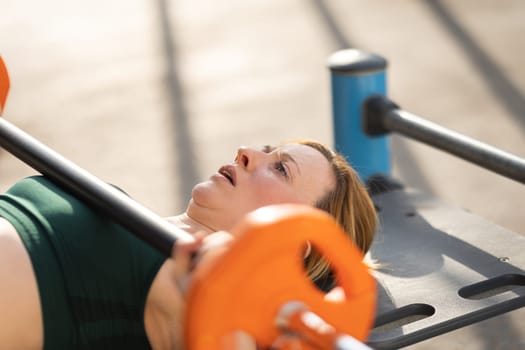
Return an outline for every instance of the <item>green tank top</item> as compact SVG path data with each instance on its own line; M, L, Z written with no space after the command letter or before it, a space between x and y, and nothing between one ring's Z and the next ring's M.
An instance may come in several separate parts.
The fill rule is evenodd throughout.
M16 184L0 197L0 215L9 221L17 230L29 253L38 284L43 316L44 336L44 349L150 349L144 326L144 311L147 294L154 278L165 259L161 254L104 216L96 212L43 177L38 176L24 179Z

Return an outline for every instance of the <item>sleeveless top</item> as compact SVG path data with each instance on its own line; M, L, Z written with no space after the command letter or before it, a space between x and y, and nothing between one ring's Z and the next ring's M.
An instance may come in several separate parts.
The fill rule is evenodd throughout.
M164 256L120 226L56 186L44 177L36 176L24 179L17 183L4 194L0 195L0 215L9 221L17 230L30 256L38 286L43 317L44 337L44 349L150 349L144 326L144 311L147 295L154 278L165 260Z

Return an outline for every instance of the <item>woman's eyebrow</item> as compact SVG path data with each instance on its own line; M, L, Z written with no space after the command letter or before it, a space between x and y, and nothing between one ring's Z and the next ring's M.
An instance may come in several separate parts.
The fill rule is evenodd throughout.
M264 145L262 148L262 152L267 153L271 153L274 149L275 151L276 147L269 145Z

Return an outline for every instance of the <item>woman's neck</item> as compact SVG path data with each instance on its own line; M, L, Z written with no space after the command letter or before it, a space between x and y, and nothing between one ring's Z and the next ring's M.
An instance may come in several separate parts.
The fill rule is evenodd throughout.
M195 234L199 232L211 233L217 231L201 223L196 221L189 216L185 213L179 215L171 217L166 218L168 221L177 227L191 234Z

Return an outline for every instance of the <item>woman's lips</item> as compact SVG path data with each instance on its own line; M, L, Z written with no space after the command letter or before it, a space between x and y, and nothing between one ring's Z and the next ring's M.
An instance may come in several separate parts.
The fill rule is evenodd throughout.
M227 179L228 179L232 186L236 186L236 174L235 167L231 165L224 165L226 166L222 166L218 171L218 173L225 177Z

